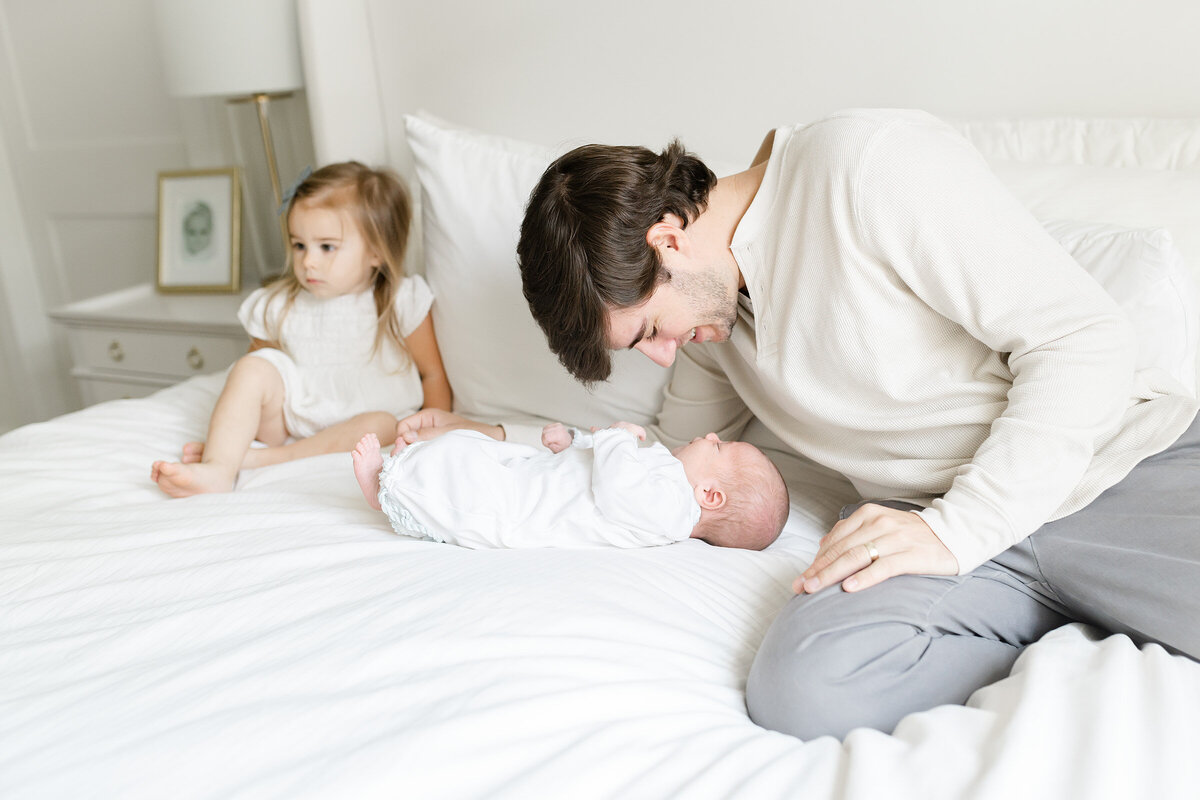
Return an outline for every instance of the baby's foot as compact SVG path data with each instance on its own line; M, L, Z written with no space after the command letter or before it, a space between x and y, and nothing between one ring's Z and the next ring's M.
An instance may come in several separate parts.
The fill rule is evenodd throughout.
M151 476L163 492L173 497L185 497L200 493L225 492L232 490L237 471L232 472L218 464L208 463L195 463L185 464L177 462L156 461L152 466Z
M380 488L379 475L383 464L380 444L377 437L374 433L368 433L357 444L351 454L354 466L355 474L365 498L370 506L376 510L381 510L378 498Z
M188 442L183 446L182 451L181 463L187 464L201 462L205 446L205 442Z

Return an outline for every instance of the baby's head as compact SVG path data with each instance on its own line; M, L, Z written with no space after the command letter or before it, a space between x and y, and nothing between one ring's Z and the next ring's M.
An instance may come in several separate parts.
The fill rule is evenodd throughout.
M691 535L713 545L760 550L773 543L782 530L789 514L788 490L777 468L759 449L745 442L724 442L711 433L671 452L681 461L701 509L701 519Z

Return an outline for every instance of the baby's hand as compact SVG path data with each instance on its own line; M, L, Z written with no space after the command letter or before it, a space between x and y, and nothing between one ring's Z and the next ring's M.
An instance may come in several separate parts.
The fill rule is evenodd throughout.
M646 433L643 427L635 424L622 421L618 421L609 426L609 428L620 429L627 431L634 435L640 441L646 441ZM594 426L591 430L594 432L599 429Z
M561 423L552 423L544 427L542 434L542 441L543 445L553 452L558 453L562 451L571 445L573 437L569 429Z

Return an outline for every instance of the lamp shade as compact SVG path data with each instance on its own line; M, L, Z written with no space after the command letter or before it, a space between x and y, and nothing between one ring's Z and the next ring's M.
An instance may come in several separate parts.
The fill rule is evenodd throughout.
M232 96L293 91L304 86L299 49L295 0L155 0L155 14L166 72L168 91L174 96Z

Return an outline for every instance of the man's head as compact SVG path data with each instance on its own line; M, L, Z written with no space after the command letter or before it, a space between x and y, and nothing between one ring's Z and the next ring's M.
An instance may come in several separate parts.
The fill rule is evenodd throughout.
M681 462L701 509L701 518L692 535L713 545L761 550L776 540L785 525L790 510L788 489L778 469L758 448L743 442L724 442L713 432L671 452Z
M533 191L522 224L518 251L524 294L553 351L576 378L586 383L606 380L612 370L609 350L635 346L651 355L644 343L671 338L681 345L692 329L707 324L707 318L696 318L691 305L711 305L711 289L700 275L673 274L667 250L680 244L673 230L681 231L704 211L717 176L675 141L659 155L643 147L587 145L567 153L550 165ZM658 322L658 300L668 300L662 314L670 313L670 331ZM721 325L729 316L730 293L722 286Z

